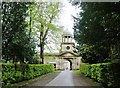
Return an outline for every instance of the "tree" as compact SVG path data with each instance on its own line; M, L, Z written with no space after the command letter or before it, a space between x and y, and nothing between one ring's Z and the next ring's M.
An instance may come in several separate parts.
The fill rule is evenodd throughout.
M23 2L3 2L2 5L2 19L3 17L2 22L2 47L3 51L2 55L3 59L7 61L9 60L13 60L13 62L15 62L19 61L23 63L24 63L25 60L29 61L29 58L32 58L35 52L35 50L34 52L35 47L34 43L32 43L28 34L29 29L27 29L28 24L26 24L25 20L27 16L27 13L28 7L27 3Z
M39 40L39 45L38 45L40 48L40 60L43 65L44 61L44 54L43 56L44 52L44 47L46 43L47 39L48 36L49 38L48 33L49 33L55 30L59 30L59 29L55 24L55 22L58 16L58 14L60 11L60 3L58 2L53 2L55 3L51 2L39 2L41 3L36 3L36 4L31 6L32 10L31 14L32 22L32 29L34 34L38 36L37 37Z
M82 10L79 15L79 17L74 17L75 21L74 26L74 35L77 42L81 45L86 44L90 46L94 46L94 49L97 54L101 54L100 55L99 59L101 59L102 55L104 55L104 59L100 62L104 62L105 59L110 58L114 59L113 58L117 59L120 58L120 53L119 55L120 49L120 26L119 28L120 20L120 9L119 11L120 6L120 2L104 3L87 3L83 2L81 3L75 2L72 4L76 5L80 5L80 6ZM103 49L106 53L106 54L101 53L104 51L100 51Z
M78 48L80 52L80 56L82 57L81 61L82 59L82 62L86 63L90 63L91 64L104 62L108 61L108 58L105 57L108 57L108 52L106 48L105 50L105 48L101 46L91 45L84 44L80 46L78 47L80 48Z

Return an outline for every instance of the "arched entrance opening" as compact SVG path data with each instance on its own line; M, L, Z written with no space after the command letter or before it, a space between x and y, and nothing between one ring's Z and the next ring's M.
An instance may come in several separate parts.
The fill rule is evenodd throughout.
M72 70L72 62L69 58L68 60L70 63L70 70Z
M66 60L64 62L64 70L70 70L70 62Z
M68 70L72 70L72 61L69 59L65 59L64 66L65 69Z

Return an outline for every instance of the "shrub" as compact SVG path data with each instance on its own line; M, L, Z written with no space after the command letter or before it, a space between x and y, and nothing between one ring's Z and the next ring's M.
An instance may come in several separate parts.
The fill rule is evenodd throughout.
M32 79L39 76L49 73L54 71L54 66L50 64L22 64L24 65L16 64L18 65L4 63L3 65L2 63L2 69L3 67L2 74L2 84L3 88L5 86L7 86L11 84L20 82L26 80Z
M89 77L93 79L102 84L102 86L107 87L112 87L119 88L120 86L120 70L119 66L120 68L120 63L103 63L99 64L81 64L80 69L80 73L84 74L84 75Z

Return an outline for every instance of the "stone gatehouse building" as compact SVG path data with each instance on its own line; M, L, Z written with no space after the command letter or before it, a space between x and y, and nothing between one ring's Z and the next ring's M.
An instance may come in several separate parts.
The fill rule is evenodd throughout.
M45 58L45 63L54 64L57 70L58 69L71 69L69 70L75 69L79 69L81 58L76 51L75 44L73 40L74 40L73 35L68 32L64 32L62 36L62 42L60 46L61 48L59 54L49 55L47 55L49 56ZM49 58L49 59L46 58L50 57Z

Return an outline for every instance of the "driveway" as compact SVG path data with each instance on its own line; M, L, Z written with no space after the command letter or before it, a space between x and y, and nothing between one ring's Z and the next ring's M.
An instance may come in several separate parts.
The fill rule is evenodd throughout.
M69 86L77 88L76 87L78 88L81 87L98 88L101 88L98 86L100 85L96 83L92 80L82 75L76 74L75 72L68 70L64 71L61 71L61 73L55 72L56 73L51 73L40 79L27 85L21 88L36 88L37 87L38 88L43 87L44 88L49 86L50 87L51 86L53 88L52 86L65 86L63 87L67 86L65 87Z

